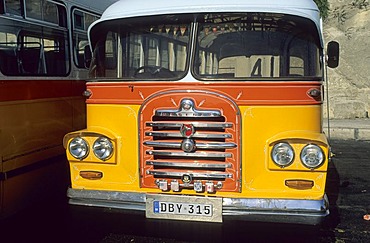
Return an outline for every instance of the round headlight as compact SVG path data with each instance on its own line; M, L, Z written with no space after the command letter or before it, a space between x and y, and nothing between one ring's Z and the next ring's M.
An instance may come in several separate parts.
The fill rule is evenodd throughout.
M111 141L108 138L104 137L100 137L94 142L93 146L93 150L96 157L102 160L107 160L112 156L113 152L113 145Z
M316 145L310 144L311 145L306 145L302 150L300 157L303 164L305 166L308 168L313 169L318 167L324 162L325 158L324 152L323 151L320 147Z
M86 141L83 139L79 137L75 137L77 138L73 138L69 144L69 151L72 156L77 159L81 160L87 157L87 156L89 152L89 147Z
M285 167L289 165L293 162L294 158L294 151L292 147L287 143L279 143L275 145L274 144L273 150L272 148L271 155L272 159L277 165L281 167Z

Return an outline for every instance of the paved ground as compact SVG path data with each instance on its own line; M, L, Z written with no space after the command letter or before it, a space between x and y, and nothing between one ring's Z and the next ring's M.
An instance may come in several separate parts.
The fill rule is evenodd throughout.
M334 156L330 169L327 185L327 189L331 205L331 215L329 219L321 230L320 242L370 242L370 221L364 220L364 216L370 214L370 142L350 140L333 140L332 144Z
M347 140L350 139L364 141L370 141L370 119L343 119L339 120L334 120L324 121L324 131L333 139Z
M127 214L120 211L72 206L68 205L64 197L59 199L37 204L0 223L0 242L9 243L31 243L35 242L70 243L80 243L89 242L105 243L128 242L159 242L163 243L174 242L335 242L339 243L346 242L370 242L370 221L363 220L363 216L370 213L370 142L351 140L332 140L333 152L335 156L330 168L327 191L331 202L331 215L324 224L319 227L306 227L294 225L270 224L227 221L221 224L147 220L140 214Z

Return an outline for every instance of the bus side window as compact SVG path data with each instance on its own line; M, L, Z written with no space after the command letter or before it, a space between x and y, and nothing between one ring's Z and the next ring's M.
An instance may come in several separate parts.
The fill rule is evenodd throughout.
M8 75L14 75L19 74L17 60L16 49L14 48L1 48L0 51L0 70L3 74Z
M0 4L0 13L3 14L5 13L10 15L14 15L21 16L22 14L22 12L21 1L17 0L10 0L4 1L2 0Z
M45 58L47 74L50 75L65 75L66 73L66 66L65 53L59 50L53 50L45 52Z
M21 47L18 53L18 62L19 70L21 74L38 74L42 73L42 59L43 61L42 55L43 55L41 47Z
M17 45L17 43L16 45L17 39L16 35L7 31L3 31L1 28L0 33L0 72L6 75L15 75L19 74L18 70L17 53L16 49Z
M72 15L73 13L73 27L72 25L73 33L73 50L74 48L73 54L75 65L79 68L88 68L88 60L85 60L85 47L89 45L87 36L87 32L88 28L93 22L99 18L98 15L79 9L74 9Z

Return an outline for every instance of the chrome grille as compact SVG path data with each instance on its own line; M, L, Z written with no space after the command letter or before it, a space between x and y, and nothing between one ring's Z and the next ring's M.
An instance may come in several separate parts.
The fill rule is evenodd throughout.
M145 161L141 164L145 167L142 177L146 177L151 176L151 185L144 181L145 186L151 186L159 188L163 190L170 190L171 184L177 183L175 187L190 188L199 191L199 189L195 189L195 183L205 186L211 184L218 190L222 190L224 184L232 182L233 186L228 186L234 190L238 190L237 182L240 168L236 157L238 146L235 136L235 124L231 122L227 122L221 110L213 109L204 109L200 110L196 109L193 101L189 99L183 99L180 104L180 109L159 109L155 111L150 121L145 122L142 144ZM192 181L184 181L184 176Z

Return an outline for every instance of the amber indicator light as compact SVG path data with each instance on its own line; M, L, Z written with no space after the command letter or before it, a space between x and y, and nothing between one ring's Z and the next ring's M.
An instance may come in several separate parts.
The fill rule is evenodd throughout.
M285 183L286 186L293 189L303 190L310 189L314 186L314 182L309 180L286 180Z
M80 171L80 173L79 173L82 178L92 180L97 180L102 178L103 177L103 173L98 171Z

